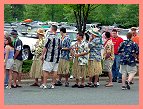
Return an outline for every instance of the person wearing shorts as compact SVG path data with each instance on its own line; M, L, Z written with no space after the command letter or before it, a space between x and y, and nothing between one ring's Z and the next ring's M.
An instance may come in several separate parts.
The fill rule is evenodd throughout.
M131 40L133 35L132 33L127 33L127 41L123 42L120 46L118 50L119 53L121 57L120 64L121 62L120 67L120 71L122 75L122 90L129 89L130 89L130 83L134 77L137 72L136 59L138 59L139 52L139 48L137 44ZM128 75L128 80L127 77L127 73Z
M108 72L109 80L109 82L104 86L108 87L112 87L113 86L112 79L112 68L114 57L114 46L112 41L110 32L105 32L105 38L106 40L104 44L104 48L103 59L104 60L103 63L103 71Z
M13 36L14 40L13 39L14 51L14 57L13 72L14 82L12 86L14 88L20 87L22 86L18 85L17 81L17 77L20 84L21 81L21 77L22 69L23 60L22 55L23 44L22 41L18 38L18 34L16 30L12 30L11 35Z
M54 87L54 85L56 81L57 74L59 62L60 54L60 50L61 46L60 48L61 41L59 37L58 37L56 32L57 30L57 26L53 25L52 25L50 34L49 35L48 37L47 35L47 40L45 44L45 46L42 53L41 57L43 64L43 69L42 67L43 73L43 83L40 87L40 88L45 89L47 88L47 79L51 74L52 78L52 82L49 88L53 89Z
M6 43L5 50L5 54L4 52L5 56L4 58L5 60L4 66L5 70L5 73L8 72L8 78L9 76L8 82L8 86L6 86L6 88L11 89L12 81L12 67L14 62L13 58L14 54L14 48L12 44L11 38L10 37L6 37L5 40L5 45ZM6 78L6 75L5 76Z

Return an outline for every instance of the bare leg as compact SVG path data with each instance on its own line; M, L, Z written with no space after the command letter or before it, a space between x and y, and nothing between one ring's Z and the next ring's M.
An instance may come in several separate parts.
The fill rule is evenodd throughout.
M17 84L17 82L18 72L13 71L13 75L14 79L13 77L14 81L14 86L18 85Z
M85 79L83 77L81 80L81 84L84 85Z
M124 72L124 74L122 74L122 86L125 86L125 83L127 76Z
M130 73L128 78L128 82L131 82L133 79L136 73Z
M98 84L97 83L99 76L100 75L95 75L95 79L94 84Z
M47 83L47 79L49 75L49 72L47 71L43 71L43 84L46 85Z
M11 87L12 83L12 70L10 68L9 73L9 77L8 86Z

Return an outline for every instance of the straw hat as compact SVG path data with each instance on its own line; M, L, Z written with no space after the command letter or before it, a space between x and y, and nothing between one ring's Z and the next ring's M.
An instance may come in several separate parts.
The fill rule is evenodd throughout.
M44 30L40 28L37 30L37 32L38 34L43 35L45 34Z

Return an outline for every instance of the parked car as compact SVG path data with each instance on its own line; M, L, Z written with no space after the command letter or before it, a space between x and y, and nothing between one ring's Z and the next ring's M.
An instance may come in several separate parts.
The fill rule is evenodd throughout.
M118 32L118 36L122 38L123 40L127 40L127 37L126 36L129 31L130 33L130 29L122 29Z
M18 38L22 41L23 45L23 50L22 54L23 60L28 60L26 59L30 60L33 59L33 55L34 51L33 53L34 45L37 43L35 42L39 39L35 36L36 37L26 37L28 36L21 34L19 31L18 33Z

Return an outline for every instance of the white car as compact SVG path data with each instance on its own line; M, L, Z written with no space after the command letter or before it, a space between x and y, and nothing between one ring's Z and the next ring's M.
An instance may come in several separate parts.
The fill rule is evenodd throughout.
M23 60L32 59L33 59L33 55L34 45L37 43L35 42L39 39L35 36L36 37L28 37L19 33L18 32L18 36L21 41L22 41L23 45L23 57L22 55L23 59Z
M126 36L129 31L130 33L130 29L122 29L118 32L118 36L122 38L123 40L127 40L127 37Z

